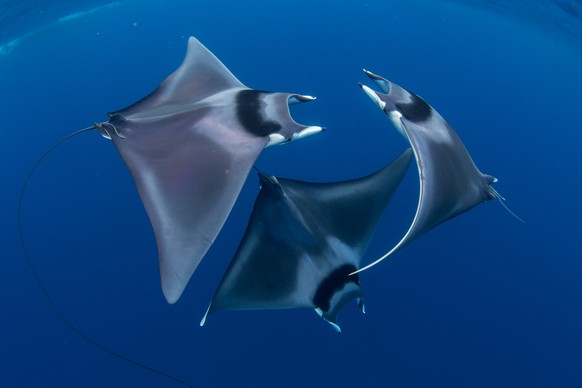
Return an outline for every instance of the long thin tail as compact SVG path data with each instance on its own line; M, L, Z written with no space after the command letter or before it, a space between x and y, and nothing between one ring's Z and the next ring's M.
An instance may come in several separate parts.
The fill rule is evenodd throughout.
M103 346L85 334L70 321L61 311L49 294L42 281L31 259L25 242L22 224L22 208L24 196L31 177L39 165L46 157L50 153L61 144L71 138L81 133L95 129L96 125L82 129L68 135L61 139L53 145L39 157L30 170L26 177L20 193L17 210L19 238L28 264L33 274L35 279L48 302L59 317L70 329L90 344L100 350L114 357L122 360L137 367L147 370L184 386L193 387L193 385L163 372L130 359Z
M489 186L490 193L491 193L494 198L498 200L498 201L505 209L508 212L514 217L521 222L525 224L525 221L514 213L505 203L505 198L497 191L491 186Z

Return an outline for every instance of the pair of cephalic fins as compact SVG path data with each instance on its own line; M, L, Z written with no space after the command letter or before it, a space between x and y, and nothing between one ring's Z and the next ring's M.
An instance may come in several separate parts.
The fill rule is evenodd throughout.
M496 179L480 173L457 135L438 113L419 97L377 75L364 71L386 94L376 92L365 85L360 86L392 120L412 146L390 164L372 175L350 181L333 183L311 183L277 178L259 172L261 188L243 239L210 304L207 314L221 310L311 307L337 328L336 314L348 301L357 298L363 308L358 272L376 263L435 226L485 201L498 196L490 185ZM168 302L173 303L179 299L191 276L219 233L256 159L265 147L286 142L322 131L322 127L300 125L290 117L289 103L312 101L313 97L295 94L258 91L246 87L209 51L197 39L190 37L185 61L154 92L127 108L110 114L110 121L94 124L102 135L112 140L130 170L153 227L158 248L162 290ZM417 211L409 230L398 244L379 260L361 269L360 263L383 211L404 175L414 153L420 178L420 194Z

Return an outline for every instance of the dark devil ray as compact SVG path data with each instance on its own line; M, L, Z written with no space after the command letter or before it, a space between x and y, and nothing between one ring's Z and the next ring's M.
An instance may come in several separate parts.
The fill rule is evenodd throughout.
M321 131L321 127L300 125L291 118L288 103L311 101L313 97L294 94L262 92L245 87L221 62L194 37L190 37L186 56L181 66L152 93L128 108L109 114L110 121L95 125L102 135L113 141L132 174L141 198L152 224L157 242L162 290L168 302L173 303L178 300L197 266L215 239L230 212L246 178L257 157L266 146L282 143Z
M244 236L232 261L223 278L201 323L205 323L208 314L223 310L246 310L312 307L339 331L337 323L337 314L351 299L358 298L363 312L362 292L358 275L348 276L358 268L382 213L406 172L412 158L412 151L408 148L403 154L390 164L372 175L349 181L333 183L311 183L279 178L259 173L261 188Z
M78 131L60 140L41 156L33 166L25 180L18 203L18 230L25 255L36 279L46 297L60 318L75 332L94 346L114 356L185 385L189 384L110 350L88 337L66 318L47 292L30 258L24 239L21 220L24 193L33 173L40 163L53 149L76 134L96 129L105 137L112 140L131 172L153 227L158 248L160 272L163 292L168 302L173 304L180 297L192 274L219 232L228 215L255 160L265 147L286 142L319 132L324 128L317 126L304 126L297 123L290 117L289 104L310 101L315 97L286 93L272 93L250 89L237 80L221 62L194 37L189 37L186 57L178 69L164 80L155 91L129 107L109 114L110 120Z
M356 272L365 270L385 259L400 248L438 225L469 210L482 202L497 198L503 205L503 199L491 185L498 179L479 171L459 137L449 124L428 104L420 97L381 77L364 69L365 74L377 84L385 94L377 92L360 83L362 89L391 120L399 132L405 137L412 147L416 159L420 182L420 191L417 209L412 223L405 235L389 252Z

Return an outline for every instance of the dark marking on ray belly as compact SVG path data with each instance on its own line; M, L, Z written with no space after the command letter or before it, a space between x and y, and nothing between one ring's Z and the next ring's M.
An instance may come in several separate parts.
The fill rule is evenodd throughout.
M397 103L395 104L398 111L407 119L413 122L422 122L427 120L431 117L432 113L432 108L420 97L410 92L409 92L412 101L406 104L402 103Z
M260 186L261 190L262 190L273 198L277 200L281 200L285 195L285 194L281 185L278 181L276 177L269 175L259 171Z
M329 311L332 297L335 293L343 288L346 284L351 283L360 284L358 274L350 276L348 275L358 269L355 266L350 264L345 264L332 272L322 281L317 290L313 299L313 304L325 312Z
M249 132L258 136L267 136L278 131L282 128L281 124L265 118L265 105L261 97L272 93L248 89L239 92L236 97L236 111L237 117L242 126Z

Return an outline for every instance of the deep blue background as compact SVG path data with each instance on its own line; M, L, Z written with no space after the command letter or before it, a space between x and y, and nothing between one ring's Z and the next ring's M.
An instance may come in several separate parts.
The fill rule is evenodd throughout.
M26 263L16 232L16 203L26 172L49 145L68 133L106 119L105 112L121 109L153 90L182 61L188 35L195 35L247 85L257 89L312 94L319 100L291 109L299 123L326 125L328 132L295 143L266 150L256 165L277 176L306 180L331 181L362 176L386 164L407 146L388 121L356 86L366 80L360 69L367 68L423 96L454 126L482 171L499 177L498 189L527 224L518 223L495 202L486 203L431 232L362 276L368 314L362 316L353 303L340 315L341 335L308 310L221 313L211 316L203 329L197 325L240 239L258 189L256 176L251 175L227 224L176 306L167 305L160 292L154 236L128 172L113 146L96 133L81 134L51 153L33 177L25 198L23 219L26 243L46 287L67 317L93 339L124 355L202 387L234 386L265 387L334 386L451 387L582 386L582 290L580 146L581 136L582 45L533 24L484 10L428 0L348 2L327 1L243 2L131 1L41 29L0 58L1 187L0 356L0 386L116 387L177 385L96 350L68 329L45 300ZM416 207L418 186L415 168L410 171L386 214L364 261L369 262L388 250L406 230Z

